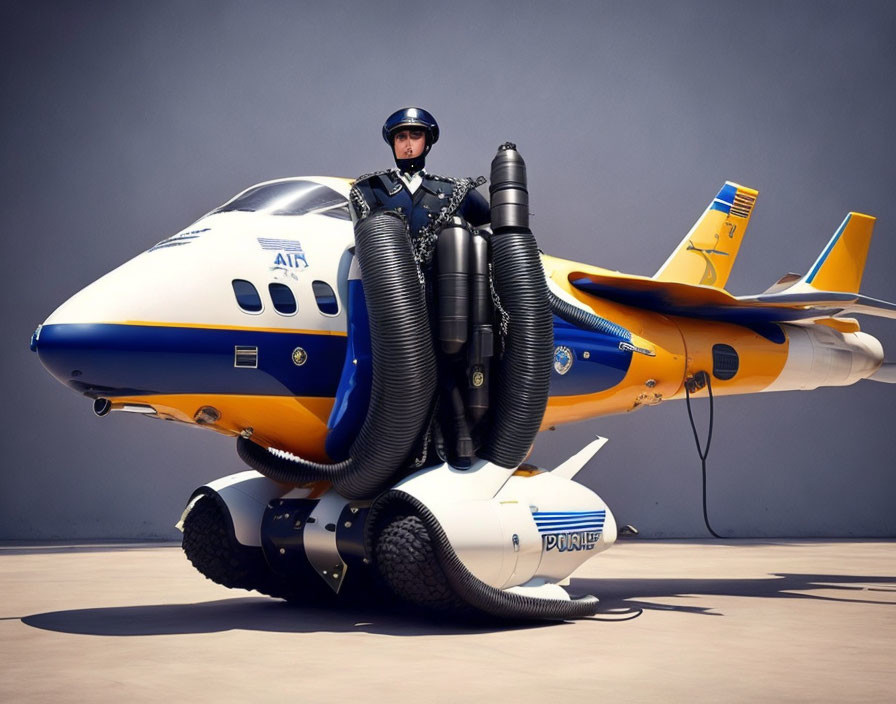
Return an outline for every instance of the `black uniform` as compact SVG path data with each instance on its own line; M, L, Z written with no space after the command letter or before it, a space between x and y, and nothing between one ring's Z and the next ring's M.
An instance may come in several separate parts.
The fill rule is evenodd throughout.
M356 222L379 208L398 211L407 219L410 234L421 264L427 265L431 258L431 248L439 229L455 214L461 216L473 227L484 225L490 221L489 206L485 198L474 189L486 179L457 179L433 175L421 170L422 182L413 194L409 190L396 168L359 177L352 191L351 202Z

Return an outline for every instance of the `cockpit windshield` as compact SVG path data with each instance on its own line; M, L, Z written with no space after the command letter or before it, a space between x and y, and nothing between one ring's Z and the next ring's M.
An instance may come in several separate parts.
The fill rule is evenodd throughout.
M301 180L291 180L262 184L252 188L217 209L213 210L210 214L235 211L248 212L261 212L272 215L305 215L313 212L343 219L349 219L348 205L346 198L331 188L311 181Z

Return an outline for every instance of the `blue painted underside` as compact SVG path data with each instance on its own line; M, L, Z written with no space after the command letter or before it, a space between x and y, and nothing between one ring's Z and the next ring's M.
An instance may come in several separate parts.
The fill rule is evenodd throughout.
M348 303L347 314L349 331L344 363L336 394L335 402L328 424L328 432L325 448L328 455L335 461L340 461L348 456L349 449L365 420L369 403L372 378L372 360L369 318L362 281L353 279L348 281Z
M551 374L550 396L567 396L591 394L611 388L621 382L628 370L631 362L632 352L620 349L618 344L625 340L621 337L578 328L554 316L554 345L567 347L573 352L574 360L566 374L561 375L555 368ZM589 352L589 358L585 358L584 352Z
M42 326L37 348L42 364L61 382L86 395L110 397L141 394L173 394L196 393L332 397L339 379L346 343L343 336L258 331L110 324L59 324ZM258 347L258 368L234 368L234 346ZM292 353L297 346L307 351L307 362L300 368L292 362Z

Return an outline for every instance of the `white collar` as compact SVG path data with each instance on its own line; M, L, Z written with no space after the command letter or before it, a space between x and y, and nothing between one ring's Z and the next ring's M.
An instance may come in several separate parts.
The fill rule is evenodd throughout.
M408 174L399 170L398 175L401 180L412 194L415 193L422 183L423 179L424 170L422 169L412 174Z

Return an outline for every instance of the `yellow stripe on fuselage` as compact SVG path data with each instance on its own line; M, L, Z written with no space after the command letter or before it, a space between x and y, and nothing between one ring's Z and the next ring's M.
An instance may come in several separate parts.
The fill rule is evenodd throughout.
M327 433L327 422L334 403L334 398L225 394L174 394L170 395L139 395L124 397L115 397L113 407L122 404L139 404L151 406L161 418L178 421L211 429L234 437L251 427L253 440L265 446L272 446L315 461L328 461L324 446ZM209 406L220 414L217 421L198 424L195 419L199 410Z
M147 321L127 320L118 322L107 322L101 324L143 326L148 327L158 327L227 330L235 330L259 332L284 333L316 335L329 335L346 337L347 333L341 330L304 329L294 328L272 328L257 326L245 326L214 324L192 323L182 323L158 321Z

